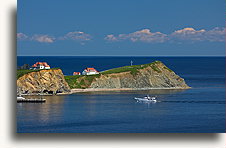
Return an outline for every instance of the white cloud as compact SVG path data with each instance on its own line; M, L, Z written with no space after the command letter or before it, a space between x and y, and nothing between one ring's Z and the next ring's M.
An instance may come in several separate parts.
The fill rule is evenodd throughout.
M169 41L172 42L179 42L181 43L182 41L193 42L203 41L216 42L224 42L225 40L225 28L221 28L217 27L211 30L207 30L203 29L199 30L195 30L194 28L186 28L179 30L177 30L170 34L166 34L159 32L152 32L148 29L145 29L137 31L132 33L126 34L112 35L114 34L107 35L104 39L108 41L118 41L129 40L133 42L137 42L156 43L161 43Z
M108 35L103 39L110 41L118 41L117 37L113 36L115 35L110 34Z
M225 42L225 28L223 28L215 27L214 29L210 30L205 33L206 40L214 42L216 41L217 42Z
M31 39L32 40L39 42L46 43L53 43L55 39L54 37L50 37L49 35L33 35Z
M82 42L83 41L87 41L91 40L92 36L91 38L91 35L88 34L83 32L77 31L75 32L70 32L65 35L65 36L58 38L61 40L72 40Z
M193 28L186 28L179 30L175 31L171 34L168 36L170 36L170 40L175 41L193 41L191 42L200 41L209 41L220 42L225 41L225 28L219 28L217 27L213 29L208 31L209 30L200 29L202 30L196 30Z
M63 36L64 37L60 37L56 38L48 35L38 35L36 34L31 37L28 36L22 33L17 33L17 39L21 40L36 41L42 43L52 43L57 40L72 40L82 42L91 40L92 36L88 34L83 32L78 31L76 32L70 32ZM81 44L84 45L84 43Z
M201 30L196 30L193 28L186 28L179 30L175 31L171 34L170 35L170 39L174 41L178 41L179 39L179 41L183 40L192 41L203 41L203 34L207 31L203 29Z
M163 42L167 40L167 35L160 32L157 32L153 33L148 29L145 29L131 33L127 34L120 34L117 36L115 36L111 34L112 35L107 35L105 38L105 40L112 41L116 41L129 40L133 42L138 42L138 41L150 43L159 43Z
M29 37L25 34L21 33L17 33L17 39L20 40L27 40L28 38Z
M19 40L34 41L46 43L53 43L55 39L54 37L51 37L47 35L34 35L31 37L30 37L23 33L17 33L17 39Z
M189 27L191 28L185 28L178 30L174 31L174 32L169 34L165 34L160 32L151 32L150 29L145 29L126 34L113 35L113 34L106 35L104 39L108 41L114 42L119 41L125 41L138 42L153 43L174 42L174 43L186 41L187 42L198 42L202 41L217 42L225 42L225 28L222 28L216 27L211 30L207 30L203 29L197 30L193 28ZM74 32L70 32L61 37L56 38L48 35L34 35L30 37L27 35L23 33L17 33L17 40L36 41L42 43L52 43L57 40L72 40L80 42L83 46L85 44L84 42L92 39L91 35L80 31L76 31Z
M22 33L17 33L17 37L19 40L23 40L36 41L42 43L52 43L57 40L72 40L82 42L91 40L92 36L88 34L83 32L78 31L76 32L70 32L63 36L64 37L60 37L56 38L48 35L38 35L36 34L31 37L29 37L26 35ZM81 44L84 45L84 43Z

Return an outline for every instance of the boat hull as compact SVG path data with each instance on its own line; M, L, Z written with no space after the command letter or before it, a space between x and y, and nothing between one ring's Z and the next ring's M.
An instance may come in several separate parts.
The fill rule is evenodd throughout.
M41 103L46 102L46 99L17 99L17 103L27 102L27 103L31 102L32 103Z
M135 98L137 97L133 98L139 102L157 102L157 100L152 100L141 98Z

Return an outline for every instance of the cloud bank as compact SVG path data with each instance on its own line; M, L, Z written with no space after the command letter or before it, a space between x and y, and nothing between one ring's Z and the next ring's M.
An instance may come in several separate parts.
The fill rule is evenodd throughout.
M53 43L55 39L54 37L50 37L49 35L33 35L31 38L31 40L43 43Z
M49 35L38 35L36 34L30 37L27 35L23 33L17 33L17 38L18 40L31 41L36 41L42 43L53 43L55 39L54 37L50 37Z
M186 41L191 42L207 41L214 42L224 42L225 40L225 28L221 28L217 27L213 29L208 31L203 29L199 30L195 30L194 28L184 28L180 30L177 30L170 34L166 34L159 32L151 32L150 29L145 29L134 32L127 34L121 34L114 36L116 35L111 34L106 36L104 39L108 41L113 42L127 40L134 42L138 42L155 43L161 43L169 41L176 42Z
M216 27L211 30L204 30L206 29L197 30L193 28L189 27L191 28L185 28L178 30L174 31L171 33L167 34L159 32L153 32L149 29L144 29L133 32L132 33L115 35L113 34L106 35L104 38L105 41L112 42L129 41L134 42L155 43L162 43L166 42L175 43L187 42L191 42L191 43L204 41L213 42L225 42L225 28ZM75 31L73 32L69 32L64 35L65 36L56 37L45 34L44 35L40 35L34 34L36 35L29 36L23 33L17 33L17 38L18 40L29 41L35 41L41 43L53 43L58 40L70 40L78 42L82 44L83 45L85 41L89 41L93 38L90 34L83 32L79 31Z
M87 41L91 40L92 36L91 38L91 35L80 31L74 31L76 32L70 32L65 35L65 36L58 38L61 40L72 40L82 42L83 41Z
M137 42L141 41L139 42L155 43L161 43L167 40L167 35L160 32L156 32L152 33L149 29L145 29L131 33L127 34L120 34L117 36L115 36L111 34L112 35L107 35L105 38L105 40L112 41L116 41L129 40L133 42Z
M57 37L51 36L46 34L42 35L35 34L31 36L29 36L23 33L17 33L17 38L18 40L31 41L36 41L42 43L52 43L58 40L71 40L80 42L84 44L85 41L87 41L91 40L92 36L89 34L79 31L74 31L76 32L70 32L66 34L63 36Z
M20 40L27 40L28 38L28 36L22 33L17 33L17 39Z
M225 40L225 28L221 28L217 27L213 29L208 31L203 29L199 30L195 30L194 28L186 28L179 30L178 30L174 32L170 35L171 40L188 41L202 41L219 42L224 42Z

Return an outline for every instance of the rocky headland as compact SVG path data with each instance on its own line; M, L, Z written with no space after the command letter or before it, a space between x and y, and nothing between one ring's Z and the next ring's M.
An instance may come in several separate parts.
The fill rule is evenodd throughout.
M101 72L101 73L97 75L83 76L77 76L77 78L73 79L73 77L66 77L66 79L71 87L72 88L78 90L79 88L93 90L102 90L106 89L113 90L120 90L118 89L126 90L133 89L131 90L146 89L186 89L191 88L185 83L184 79L179 76L160 61L155 61L155 62L148 64L128 66L116 68Z
M20 74L23 76L18 76L17 83L17 94L37 95L38 94L45 95L49 94L49 95L61 93L70 93L70 88L68 84L65 80L64 76L61 69L51 69L47 70L42 70L32 71L26 70L29 71L24 74ZM19 73L23 73L25 71L18 71Z
M59 69L41 70L27 73L17 79L17 93L24 94L49 94L70 93L92 91L103 91L126 90L133 90L156 89L186 89L190 88L185 82L185 80L179 76L160 61L155 61L155 62L147 64L140 65L126 66L112 69L101 72L95 75L82 75L68 76L64 76L61 70Z

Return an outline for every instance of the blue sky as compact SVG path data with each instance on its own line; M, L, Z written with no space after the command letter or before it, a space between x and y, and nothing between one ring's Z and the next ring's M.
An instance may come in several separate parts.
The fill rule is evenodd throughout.
M107 55L164 56L186 56L190 55L194 56L213 55L225 55L225 0L158 0L111 0L113 1L105 0L30 0L19 0L17 11L17 55L73 55L77 56L82 55Z

